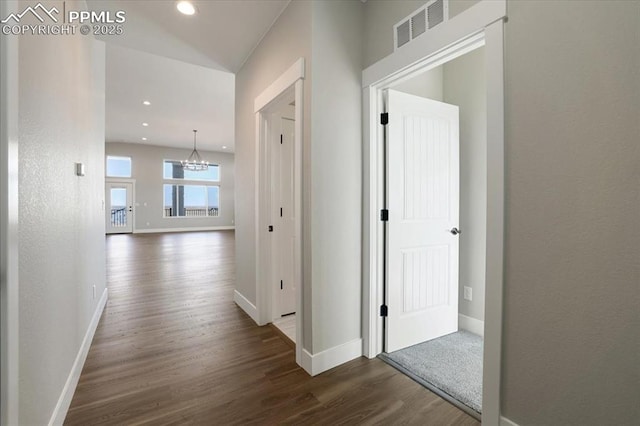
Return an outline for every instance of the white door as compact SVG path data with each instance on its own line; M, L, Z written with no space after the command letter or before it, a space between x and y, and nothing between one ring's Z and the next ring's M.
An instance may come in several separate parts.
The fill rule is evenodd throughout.
M387 353L458 331L458 240L457 231L459 216L459 148L458 107L440 102L389 90L387 108L389 119L387 130L387 203L388 207L387 240L386 297L388 311L385 341Z
M273 196L272 200L274 223L274 248L275 286L277 294L275 312L275 317L296 313L296 296L297 286L294 279L294 227L295 223L294 206L294 167L294 120L279 117L275 120L280 131L274 139L273 160Z
M123 233L133 233L133 183L122 183L106 182L106 234Z

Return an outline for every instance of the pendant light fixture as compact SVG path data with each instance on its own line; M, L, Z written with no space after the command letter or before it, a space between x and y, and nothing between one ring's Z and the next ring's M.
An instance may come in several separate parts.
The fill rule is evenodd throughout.
M196 148L196 140L197 130L193 130L194 134L194 148L187 160L181 161L181 164L184 170L195 171L204 171L208 170L209 162L202 159Z

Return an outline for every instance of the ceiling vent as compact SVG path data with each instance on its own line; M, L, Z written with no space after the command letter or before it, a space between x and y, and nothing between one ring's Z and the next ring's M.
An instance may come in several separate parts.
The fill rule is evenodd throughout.
M402 20L393 27L394 33L394 50L400 48L424 33L438 25L448 20L448 12L449 0L431 0L422 7L407 17Z

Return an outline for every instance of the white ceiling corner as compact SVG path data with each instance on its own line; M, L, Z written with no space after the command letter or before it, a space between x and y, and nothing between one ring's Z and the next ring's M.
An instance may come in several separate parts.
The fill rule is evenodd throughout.
M108 142L126 142L188 148L192 146L192 129L198 129L198 149L222 151L222 145L227 146L226 152L233 152L234 137L235 81L234 73L238 71L291 0L193 0L198 12L195 16L184 16L177 11L173 0L87 0L89 9L95 11L125 11L124 34L98 37L107 43L106 137ZM151 101L151 106L143 106L143 100ZM149 122L149 127L142 127L142 122Z

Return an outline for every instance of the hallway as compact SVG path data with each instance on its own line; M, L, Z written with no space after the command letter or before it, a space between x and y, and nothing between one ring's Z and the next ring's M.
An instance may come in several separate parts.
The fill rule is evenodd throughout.
M235 305L232 299L235 278L234 231L164 234L115 235L107 237L107 274L109 300L98 327L65 423L69 425L112 424L336 424L407 424L474 425L478 422L378 359L370 360L360 358L313 378L295 364L294 352L271 327L259 327Z

